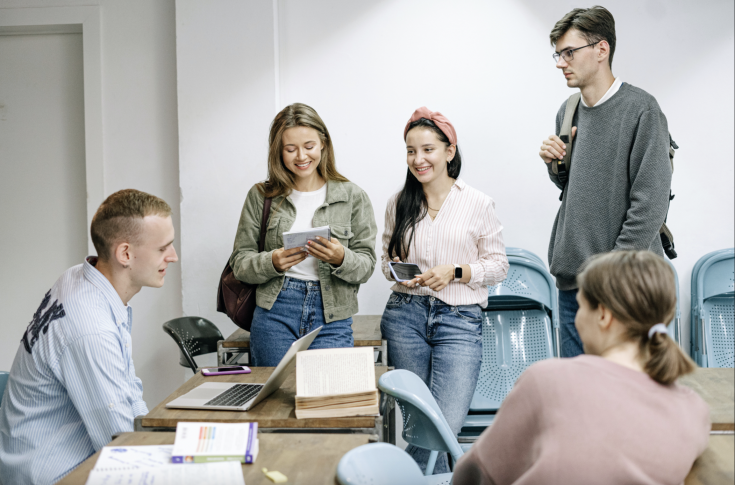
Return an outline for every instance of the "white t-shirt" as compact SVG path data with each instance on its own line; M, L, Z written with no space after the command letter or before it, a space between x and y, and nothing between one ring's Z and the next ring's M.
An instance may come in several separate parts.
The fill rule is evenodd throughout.
M319 189L312 192L301 192L293 190L290 196L296 209L296 218L290 231L303 231L314 227L313 224L314 212L326 201L327 185L326 183ZM289 277L302 280L318 281L318 260L312 256L309 255L304 261L288 269L285 274Z

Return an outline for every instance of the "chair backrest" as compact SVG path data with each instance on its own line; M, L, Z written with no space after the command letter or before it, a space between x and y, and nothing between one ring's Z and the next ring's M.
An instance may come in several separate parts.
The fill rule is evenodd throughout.
M506 247L506 256L513 256L525 258L536 262L543 267L545 267L544 263L539 256L532 252L521 248L510 247Z
M539 258L526 250L534 258L516 256L512 253L508 253L509 268L507 277L504 281L496 285L488 287L488 311L513 310L536 310L541 304L551 315L551 320L554 355L559 355L560 342L558 333L559 327L559 319L557 305L557 292L554 280ZM518 252L523 251L513 247Z
M735 290L735 250L731 249L709 258L701 267L697 275L697 302L699 303L711 297L721 295L732 294Z
M0 371L0 406L2 403L3 396L8 380L9 376L9 372L5 371Z
M415 374L406 370L395 370L383 374L379 380L378 387L384 392L395 399L402 413L403 419L403 436L406 442L428 450L449 452L456 461L463 453L457 441L433 396L423 380Z
M482 361L476 389L470 407L470 411L496 411L512 388L522 372L535 362L554 357L552 323L544 308L539 307L538 309L483 311L482 336Z
M696 314L699 309L697 303L697 293L698 287L697 283L700 270L705 263L712 258L730 254L733 250L730 248L728 249L717 250L709 253L700 258L694 265L691 275L691 283L690 287L691 297L691 310L692 322L696 318Z
M708 254L696 264L696 274L692 274L693 293L697 296L692 302L691 336L692 340L692 356L701 367L733 367L735 363L735 291L735 250L730 248Z
M411 456L403 450L394 445L385 443L370 443L351 450L342 457L337 467L337 482L342 485L425 485L426 480L417 464Z
M181 352L180 359L180 365L191 368L196 373L198 369L193 357L198 355L205 354L217 351L217 342L225 339L217 327L210 321L201 317L190 316L188 317L182 317L171 320L163 324L163 330L172 337L179 347Z

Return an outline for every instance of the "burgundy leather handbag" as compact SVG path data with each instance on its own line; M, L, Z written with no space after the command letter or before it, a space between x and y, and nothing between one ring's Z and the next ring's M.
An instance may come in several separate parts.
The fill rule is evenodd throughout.
M222 273L218 289L217 302L217 311L224 313L238 326L246 331L250 331L256 304L256 290L258 285L245 283L236 278L228 261ZM258 251L263 253L268 221L272 199L266 198L264 202L258 246Z

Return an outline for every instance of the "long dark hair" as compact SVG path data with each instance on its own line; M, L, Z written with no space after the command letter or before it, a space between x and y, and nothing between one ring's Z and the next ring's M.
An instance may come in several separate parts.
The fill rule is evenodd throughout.
M415 225L427 215L428 205L422 185L412 173L410 169L407 169L407 175L404 187L398 195L396 204L394 229L388 247L388 254L391 259L396 256L405 261L408 255L415 231ZM419 127L428 129L435 133L439 140L448 146L452 145L446 135L438 128L434 122L425 118L422 118L411 123L408 131ZM447 167L448 176L456 180L460 173L462 162L459 148L457 145L455 155Z

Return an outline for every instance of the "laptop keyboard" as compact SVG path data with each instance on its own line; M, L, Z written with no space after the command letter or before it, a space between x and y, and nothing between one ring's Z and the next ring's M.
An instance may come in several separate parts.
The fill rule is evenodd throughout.
M257 384L237 384L209 401L205 403L205 405L218 406L230 406L237 407L241 406L254 398L263 387L263 385Z

